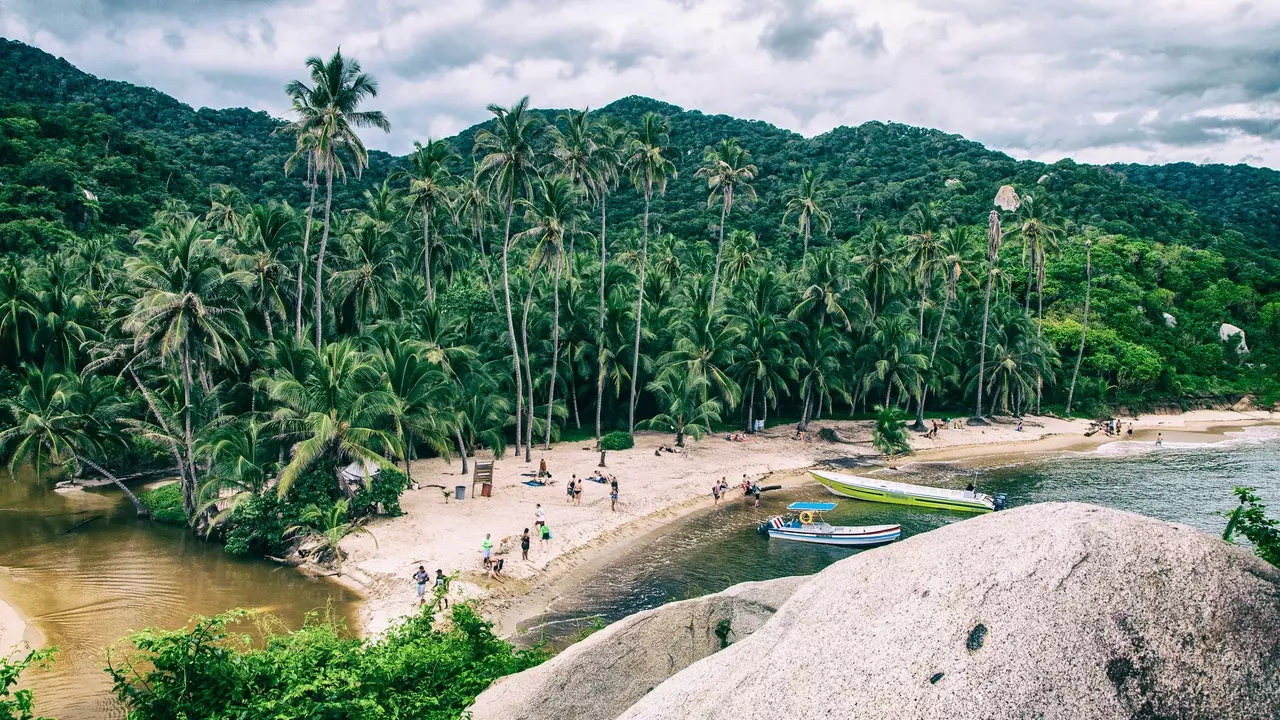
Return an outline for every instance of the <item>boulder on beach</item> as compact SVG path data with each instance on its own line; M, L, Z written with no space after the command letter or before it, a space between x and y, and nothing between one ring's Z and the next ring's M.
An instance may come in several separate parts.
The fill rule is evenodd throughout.
M473 720L539 720L543 719L612 720L667 678L691 664L745 638L762 626L808 577L789 577L769 581L738 584L720 593L669 604L625 618L591 635L542 665L498 681L479 696L470 711Z
M620 716L626 720L828 718L1094 718L1280 718L1280 571L1244 550L1198 530L1115 510L1074 503L1048 503L968 519L838 562L802 584L773 616L751 636L674 674ZM613 693L613 671L599 665L571 677L577 692ZM653 638L664 653L673 638ZM627 649L613 646L612 655L623 656Z

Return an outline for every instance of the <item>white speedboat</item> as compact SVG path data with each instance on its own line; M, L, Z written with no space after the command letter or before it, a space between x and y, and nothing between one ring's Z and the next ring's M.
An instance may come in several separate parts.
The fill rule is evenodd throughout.
M776 516L761 524L758 532L772 538L811 543L842 546L873 546L898 540L902 531L900 525L848 526L833 526L822 519L821 514L836 509L837 503L805 502L795 502L786 508L794 514L786 516Z

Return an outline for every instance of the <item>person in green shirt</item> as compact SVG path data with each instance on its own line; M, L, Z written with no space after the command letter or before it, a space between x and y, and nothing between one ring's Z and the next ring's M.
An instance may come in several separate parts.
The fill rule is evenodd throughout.
M552 535L548 525L544 521L540 527L540 540L542 544L549 544L552 538Z
M483 541L482 540L483 563L485 567L488 567L491 561L492 549L493 545L491 539L491 535L487 532Z

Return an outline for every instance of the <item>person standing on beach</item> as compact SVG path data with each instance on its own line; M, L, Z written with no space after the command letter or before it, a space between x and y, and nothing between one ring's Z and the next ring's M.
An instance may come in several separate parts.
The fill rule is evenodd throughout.
M449 606L449 601L447 596L448 590L448 580L444 575L441 569L437 569L436 574L434 587L440 599L438 606L442 605L446 610Z
M1157 446L1162 446L1163 442L1162 433L1161 431L1158 435L1156 443Z
M529 528L524 528L520 541L520 545L522 553L522 559L526 561L528 560L528 555L531 543L530 532Z
M712 487L713 501L713 505L718 505L720 499L720 495L721 483L717 481Z
M754 507L759 507L760 503L760 498L761 490L758 481L754 481L751 486L751 493L754 497Z
M483 564L486 568L490 565L493 545L491 539L491 535L487 532L484 539L482 542Z
M616 480L613 485L610 493L611 507L611 512L616 512L616 505L618 497L618 492Z
M417 596L419 605L425 604L425 590L429 575L425 570L424 566L420 565L412 577L416 581Z
M580 481L574 488L574 494L573 499L575 505L581 505L581 500L583 492L583 488L584 482Z
M549 545L552 538L552 535L548 525L544 521L540 528L540 546L544 546Z
M574 501L577 490L577 480L575 474L571 479L566 489L567 495L567 502L571 503Z
M540 503L535 505L535 526L540 523L545 523L545 512Z

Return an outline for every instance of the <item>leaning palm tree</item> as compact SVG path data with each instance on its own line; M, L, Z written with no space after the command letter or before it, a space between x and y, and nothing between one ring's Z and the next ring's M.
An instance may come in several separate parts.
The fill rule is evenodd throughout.
M628 433L634 435L635 421L634 417L637 397L637 380L639 368L639 349L643 316L644 282L648 248L650 205L655 191L660 195L665 194L667 182L678 175L675 166L666 156L672 150L669 146L669 125L667 119L653 112L647 112L642 118L636 134L631 140L625 166L632 183L644 198L643 235L639 261L635 334L631 375L631 388L628 413Z
M1081 340L1078 349L1077 357L1066 403L1065 414L1070 417L1076 384L1081 366L1087 333L1087 328L1090 305L1091 283L1092 278L1091 255L1092 240L1087 237L1084 241L1086 256L1086 286L1085 301L1082 320Z
M735 138L727 138L713 148L709 147L705 150L704 163L696 174L707 179L709 191L708 206L712 206L718 196L721 200L721 214L718 231L717 248L710 300L711 308L715 307L719 282L720 264L724 243L725 223L734 203L736 193L740 191L746 200L754 199L756 194L751 182L757 176L758 168L750 162L750 152L740 146Z
M424 276L428 302L434 301L435 293L431 275L432 217L446 198L453 177L449 165L459 157L451 145L444 141L428 139L425 145L415 141L413 151L409 157L411 169L405 173L409 181L408 195L422 215Z
M298 79L286 85L286 93L291 97L296 120L289 126L295 135L314 135L312 154L317 172L324 174L326 181L324 225L316 263L315 298L315 343L318 348L322 340L323 319L322 315L324 258L329 237L332 202L332 185L335 174L345 178L347 170L346 163L350 162L357 177L368 164L368 153L355 128L374 127L390 132L390 124L380 111L362 111L358 109L365 99L377 97L378 83L372 76L362 72L359 62L343 57L338 49L328 61L315 55L306 60L312 85Z
M982 410L985 387L985 367L991 296L998 271L999 250L1003 241L1000 214L1000 208L1008 211L1017 211L1021 200L1011 185L1004 185L999 190L993 203L997 206L990 211L988 221L987 285L985 295L977 381L976 386L977 394L975 415L969 420L970 424L985 424Z
M529 111L529 99L526 95L508 109L494 104L487 108L495 117L494 127L481 130L475 137L475 151L482 156L476 165L477 177L487 184L491 193L499 199L505 215L505 222L502 254L505 309L515 382L516 406L516 450L519 455L521 440L521 425L524 403L520 353L515 329L510 290L509 253L512 243L511 225L517 199L530 197L539 175L539 149L547 131L544 123ZM526 461L531 461L530 451L526 448Z
M823 232L829 231L831 223L831 216L825 209L824 187L820 175L810 168L804 168L797 186L788 191L786 208L783 218L783 224L794 215L798 230L803 235L802 259L802 269L807 268L807 254L813 225L815 220Z

